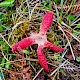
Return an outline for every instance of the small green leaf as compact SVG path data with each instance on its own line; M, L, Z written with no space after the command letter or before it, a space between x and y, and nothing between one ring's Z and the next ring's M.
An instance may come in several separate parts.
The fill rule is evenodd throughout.
M74 15L70 14L71 15L67 16L66 17L69 22L69 25L71 25L73 20L75 19Z
M13 0L6 0L2 2L1 1L0 6L5 7L9 7L14 6L13 2L15 1Z
M61 41L55 41L54 44L58 45Z
M26 54L30 54L30 52L26 50L24 50L22 51Z
M75 59L77 60L75 61L80 62L80 56Z
M73 15L69 15L69 19L72 20L76 19L75 18Z

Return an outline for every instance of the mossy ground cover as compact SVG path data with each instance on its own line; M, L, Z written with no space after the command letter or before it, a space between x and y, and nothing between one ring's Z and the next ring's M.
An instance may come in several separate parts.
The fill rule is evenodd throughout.
M6 80L79 80L80 78L80 36L80 0L38 0L4 0L0 1L0 73L2 74L0 77L1 79L1 76L5 76L3 78ZM38 45L36 45L36 44L26 48L25 50L18 48L18 51L13 53L12 50L12 46L19 41L26 37L29 37L32 31L33 32L39 32L41 23L44 15L44 14L49 11L53 11L55 16L51 26L47 32L47 37L48 41L57 45L65 49L64 52L60 53L57 53L47 48L44 48L43 51L47 59L49 68L50 69L48 73L45 71L43 69L39 63L38 60L37 53L36 49L37 50Z

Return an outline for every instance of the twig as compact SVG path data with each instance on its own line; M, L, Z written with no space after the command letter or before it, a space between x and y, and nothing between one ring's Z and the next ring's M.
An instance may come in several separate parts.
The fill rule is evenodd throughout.
M68 51L69 50L65 50L62 55L61 57L63 58ZM64 48L65 49L69 46L68 41ZM73 39L70 39L70 43L71 43Z
M63 58L67 52L67 49L62 55L61 57Z
M53 63L47 63L50 65L55 67L59 67L58 66L51 64Z
M74 39L76 39L80 44L80 40L71 33L69 31L65 30L63 31L65 31L71 35L71 37L72 35ZM70 26L69 26L63 22L61 22L61 24L71 29ZM74 22L75 23L80 20L80 19L79 19ZM72 23L72 25L73 25L73 24Z
M39 74L40 74L43 69L42 67L41 69L36 75L33 79L34 80L36 79Z
M26 0L27 5L28 9L29 17L30 20L30 14L31 16L30 12L30 8L28 0Z
M12 47L7 41L2 34L0 34L0 38L1 36L6 43L7 43L10 48L12 48Z
M61 31L62 31L66 38L70 47L71 52L74 60L75 60L75 56L72 49L71 45L68 38L62 28L60 27L62 25L59 24L58 22L59 26L58 26Z
M71 33L69 31L65 30L63 31L66 31L68 33L75 39L80 43L80 40Z
M69 60L65 60L62 64L58 65L60 66L54 70L50 75L51 76L58 70Z
M80 21L80 18L78 19L69 26L72 26L76 23Z
M19 25L25 22L26 21L20 21L19 23L15 23L17 24L13 26L12 29L13 30L19 26L17 25Z
M32 14L34 11L34 9L39 5L37 4L36 4L31 11L30 18L31 21Z
M0 65L2 65L7 64L11 62L12 63L19 61L25 60L34 61L39 61L37 59L27 58L23 58L25 59L20 59L8 62L1 64Z
M33 69L35 72L36 74L36 70L32 64L30 64Z
M63 6L64 11L65 10L69 10L68 11L72 9L70 8L74 8L73 11L74 9L73 13L78 10L79 12L80 8L80 3L78 4L76 4L72 6L72 4L69 6L70 5L66 6L68 5ZM61 9L61 7L59 6L56 7L59 9Z
M3 51L2 45L1 44L2 53L3 57L7 60L5 61L9 61L4 54Z

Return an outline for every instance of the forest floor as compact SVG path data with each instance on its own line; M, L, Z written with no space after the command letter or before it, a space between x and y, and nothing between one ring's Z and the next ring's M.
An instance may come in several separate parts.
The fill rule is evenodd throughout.
M0 80L80 80L80 0L38 0L0 0ZM39 32L41 23L44 16L48 11L53 11L54 18L52 24L46 34L47 36L47 40L54 44L65 49L64 50L63 52L58 52L58 53L49 49L50 48L44 48L43 51L45 56L47 60L47 63L49 68L49 72L47 72L43 69L38 61L37 52L38 45L36 44L30 46L25 49L18 48L18 50L17 51L13 53L12 50L12 46L23 39L30 36L31 32Z

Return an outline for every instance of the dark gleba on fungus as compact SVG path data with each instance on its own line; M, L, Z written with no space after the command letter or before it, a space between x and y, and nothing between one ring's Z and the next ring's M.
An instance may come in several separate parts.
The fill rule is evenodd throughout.
M47 63L46 56L45 58L43 51L41 50L45 47L49 48L54 51L57 52L61 52L65 49L59 47L54 44L53 44L47 40L47 38L46 33L50 26L51 26L54 16L52 12L50 11L46 13L43 18L42 23L40 27L40 29L39 33L32 33L30 36L30 37L25 38L20 41L13 46L12 48L12 52L18 51L17 50L17 48L20 47L22 49L24 49L29 46L33 44L38 44L37 52L38 60L40 64L44 69L44 70L48 72L49 70Z

